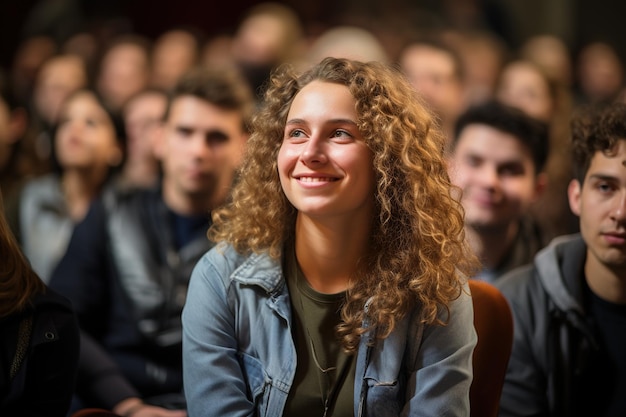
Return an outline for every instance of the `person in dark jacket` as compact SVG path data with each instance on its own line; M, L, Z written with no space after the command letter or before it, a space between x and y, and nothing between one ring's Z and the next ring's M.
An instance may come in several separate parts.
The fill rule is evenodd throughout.
M75 307L83 334L76 406L108 408L123 416L183 416L184 412L165 409L185 409L182 385L181 333L180 317L192 268L200 257L213 245L206 236L212 210L226 201L247 137L247 121L254 106L252 95L245 83L232 72L195 70L182 78L171 93L155 149L162 166L162 177L157 187L152 189L109 188L91 207L85 219L75 228L66 253L53 273L50 285L69 298Z
M533 264L514 270L496 283L510 303L514 317L514 343L501 398L500 417L529 416L564 417L581 416L614 417L626 415L626 288L626 104L616 104L600 108L586 109L574 117L572 124L572 146L576 176L569 184L568 195L571 209L579 218L580 234L558 237L535 257Z
M48 288L32 269L20 249L4 217L4 212L0 210L0 253L2 257L0 264L0 416L64 417L70 405L78 365L79 333L78 323L69 301ZM0 193L0 207L3 198Z

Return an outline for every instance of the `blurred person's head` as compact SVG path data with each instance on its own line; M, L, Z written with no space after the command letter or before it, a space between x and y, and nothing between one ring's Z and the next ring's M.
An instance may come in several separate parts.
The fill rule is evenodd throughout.
M88 85L88 81L87 70L84 61L79 56L66 54L52 57L42 65L37 77L34 89L33 96L34 107L37 114L48 126L54 125L57 121L60 108L62 104L69 95L75 91Z
M54 158L59 172L77 171L81 173L93 183L102 183L123 163L125 134L121 123L117 116L109 111L103 101L95 91L88 89L80 89L69 96L62 105L59 116L59 121L54 133Z
M470 31L448 31L443 34L444 40L455 49L461 58L464 71L465 99L466 105L478 104L489 100L493 98L499 74L507 59L509 52L505 42L492 32L476 30Z
M258 89L267 79L271 70L281 63L287 62L299 55L303 38L303 31L300 19L296 12L289 6L278 3L268 2L255 5L246 11L232 39L231 48L233 58L254 90Z
M152 51L152 64L151 85L155 87L167 90L171 89L182 75L196 65L199 59L200 39L190 30L179 28L169 30L160 35L155 41Z
M556 36L547 34L533 36L523 43L519 50L520 58L529 60L542 68L547 73L550 78L559 82L568 87L572 85L572 63L570 50L563 40Z
M496 98L504 103L521 109L531 116L541 120L547 123L551 122L554 114L557 98L557 85L540 67L529 61L521 60L517 60L509 63L502 69L496 92Z
M471 107L459 117L455 127L455 133L450 158L449 168L452 182L462 190L461 201L465 211L465 224L480 233L506 230L517 225L519 220L528 213L531 206L545 189L546 177L544 169L547 158L549 146L547 125L531 117L521 110L495 101L491 101Z
M310 46L306 54L306 63L309 65L315 65L327 57L351 59L365 62L372 61L388 62L389 58L380 40L370 31L366 29L354 26L336 26L328 29L318 36Z
M464 110L464 71L460 57L454 49L435 39L419 39L411 41L404 46L400 52L398 63L417 93L421 95L441 120L442 127L448 137L451 133L451 128L459 114Z
M26 131L28 116L25 108L18 103L11 88L8 74L0 71L0 174L4 183L7 180L16 179L21 176L28 167L22 166L25 161L21 160L27 155L19 153L23 150L21 142Z
M11 72L12 86L13 92L16 98L21 104L26 105L30 100L37 73L44 62L56 53L57 45L52 37L40 35L27 38L21 41L17 48L12 64Z
M129 99L125 104L122 110L122 114L127 138L126 143L126 158L122 173L123 180L126 184L138 186L147 186L154 185L158 178L159 166L154 149L167 104L167 95L165 91L153 88L149 88L138 93Z
M170 93L155 151L157 157L161 162L162 174L163 197L167 205L176 212L190 214L198 210L205 212L208 201L213 207L223 203L233 183L236 170L240 165L248 135L249 122L254 108L254 99L248 85L235 70L197 68L184 75Z
M599 42L595 42L584 46L578 55L577 62L577 80L579 88L584 100L591 103L611 102L617 95L623 86L624 76L624 67L622 61L613 47L607 43Z
M232 51L232 36L227 34L220 34L211 37L206 40L202 46L200 61L201 61L201 65L207 68L217 68L232 67L235 65Z
M122 36L113 40L104 52L99 64L96 86L98 92L112 111L119 112L125 101L135 94L148 86L150 78L150 43L142 37L134 36Z

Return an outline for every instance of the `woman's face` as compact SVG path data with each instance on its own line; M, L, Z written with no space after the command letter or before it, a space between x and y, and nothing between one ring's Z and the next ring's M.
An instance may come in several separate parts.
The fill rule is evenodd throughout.
M520 109L531 116L546 122L549 122L553 115L553 101L548 83L541 73L531 66L523 63L516 63L508 65L503 71L497 91L497 97L504 103Z
M357 127L357 114L353 97L346 86L329 82L313 81L302 89L295 97L288 114L282 143L277 160L280 179L283 190L289 200L300 213L312 217L325 217L343 216L351 220L361 218L369 222L374 207L374 185L373 156Z
M109 115L101 106L91 92L83 92L74 96L65 103L62 110L55 143L57 158L62 168L85 168L99 166L115 165L121 161L122 152L117 142L115 129Z

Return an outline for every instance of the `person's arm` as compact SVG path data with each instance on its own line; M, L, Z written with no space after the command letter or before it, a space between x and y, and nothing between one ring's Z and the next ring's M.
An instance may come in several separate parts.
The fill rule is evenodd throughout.
M126 379L117 365L97 342L90 336L82 331L81 336L80 362L77 388L78 394L87 397L95 396L105 409L109 409L124 417L185 417L187 412L169 410L145 404L137 391Z
M469 416L470 407L469 400L469 393L473 375L472 370L472 356L477 341L477 337L473 323L473 306L469 290L466 284L464 291L458 299L452 302L449 309L450 313L448 324L444 326L436 325L430 325L425 327L423 335L417 356L417 369L410 375L408 387L413 390L407 394L408 400L402 412L401 416ZM443 310L439 316L444 322L447 314Z
M197 417L222 416L236 417L256 415L254 404L247 396L248 387L237 356L238 344L235 333L235 320L234 313L228 303L229 295L225 286L227 281L215 267L214 263L220 263L221 254L212 250L200 260L192 274L182 318L183 324L183 368L184 388L189 415Z

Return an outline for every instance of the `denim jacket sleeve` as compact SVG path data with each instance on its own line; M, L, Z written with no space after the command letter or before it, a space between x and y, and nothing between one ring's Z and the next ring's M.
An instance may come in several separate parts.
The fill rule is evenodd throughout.
M469 391L473 376L472 365L472 357L477 338L473 323L473 307L467 284L464 291L458 299L451 303L449 320L447 326L432 325L424 327L421 340L413 340L414 345L409 350L418 349L415 362L407 386L408 400L401 414L403 416L437 417L450 416L470 416ZM445 321L446 311L441 311L440 318ZM418 323L411 323L412 327Z
M192 273L186 303L182 314L183 330L183 370L185 395L187 399L189 416L254 416L255 407L248 397L246 380L243 374L238 355L238 342L236 338L236 324L235 313L229 305L229 276L233 268L229 268L227 258L214 260L222 255L212 250L201 259ZM214 258L212 263L207 256Z

